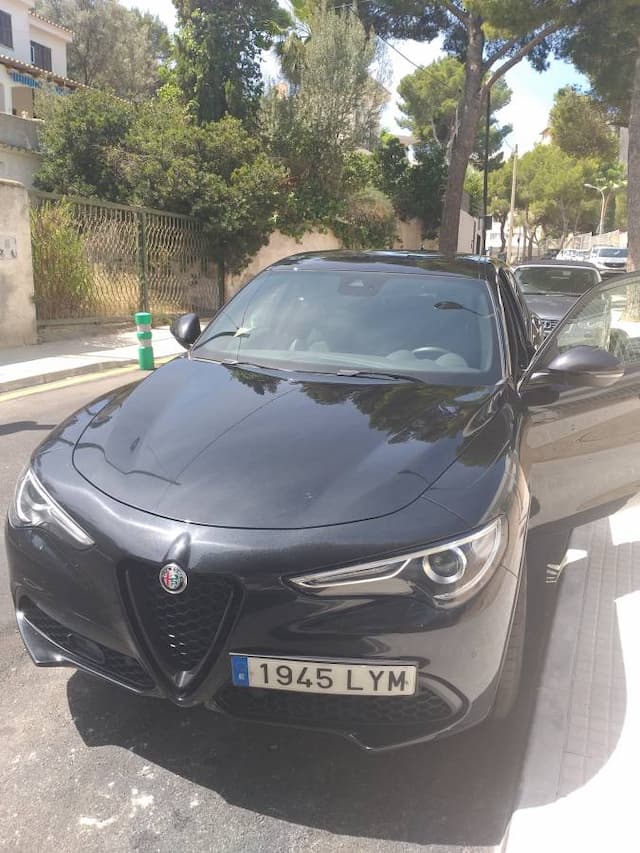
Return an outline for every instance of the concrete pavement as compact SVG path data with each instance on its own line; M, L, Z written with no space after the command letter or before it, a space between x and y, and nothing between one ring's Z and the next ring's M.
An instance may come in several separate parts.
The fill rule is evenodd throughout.
M138 364L138 347L135 329L104 334L89 334L75 340L63 340L35 345L0 349L0 393L33 386L78 375L92 373L117 367ZM153 330L153 346L156 359L165 360L184 351L171 334L168 327L160 327Z
M510 824L506 853L597 853L630 853L639 849L640 825L637 796L640 785L640 504L623 509L608 518L576 530L570 543L538 693L516 810Z

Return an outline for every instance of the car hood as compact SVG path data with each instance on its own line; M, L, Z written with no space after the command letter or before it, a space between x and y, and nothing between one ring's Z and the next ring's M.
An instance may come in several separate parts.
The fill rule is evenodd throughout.
M137 385L121 388L91 421L74 447L73 462L79 473L95 487L119 501L145 511L173 519L215 526L278 529L323 526L373 518L396 511L418 498L452 462L494 412L496 395L493 388L465 388L409 382L282 373L180 358L168 364Z
M542 319L555 320L561 320L579 298L578 296L558 294L532 295L523 294L526 303L530 310Z

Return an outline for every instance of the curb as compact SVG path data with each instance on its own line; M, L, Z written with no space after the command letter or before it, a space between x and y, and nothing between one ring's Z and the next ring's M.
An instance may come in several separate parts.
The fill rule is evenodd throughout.
M114 360L95 362L70 368L21 378L0 383L0 394L35 387L53 382L84 375L98 373L114 369L138 367L138 359L128 359L124 360ZM156 359L156 365L160 366L179 356L179 354L166 356ZM145 374L151 371L140 371Z

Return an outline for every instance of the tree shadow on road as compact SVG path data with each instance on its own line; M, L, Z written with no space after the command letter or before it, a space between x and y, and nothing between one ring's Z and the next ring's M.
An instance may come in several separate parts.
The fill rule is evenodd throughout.
M530 633L525 656L524 687L514 713L507 722L486 724L448 739L378 754L366 753L344 739L326 734L237 721L204 709L179 709L164 701L135 696L82 673L75 673L68 682L68 702L76 726L87 747L116 745L181 777L215 792L231 804L273 818L342 835L417 844L483 848L501 844L514 806L536 687L545 630L554 603L539 566L530 566Z
M16 421L4 424L0 424L0 436L8 436L19 432L40 431L51 431L55 426L55 424L39 424L38 422L31 420L26 421Z
M501 842L507 824L517 781L524 734L516 718L508 727L483 726L444 741L378 754L365 753L344 739L326 734L240 722L203 709L182 710L162 701L137 697L78 672L68 682L68 700L75 725L88 747L115 744L192 782L215 791L233 805L285 821L338 834L425 844L493 846Z

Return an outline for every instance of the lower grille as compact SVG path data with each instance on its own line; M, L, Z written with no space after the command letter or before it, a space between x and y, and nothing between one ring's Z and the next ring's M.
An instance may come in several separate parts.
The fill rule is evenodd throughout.
M229 615L234 594L234 586L227 580L211 574L190 574L188 584L183 593L171 595L159 583L159 567L140 563L130 563L125 566L126 579L136 617L152 653L163 667L172 674L194 671L224 632L225 618Z
M80 661L84 662L92 668L121 682L137 688L151 690L155 685L151 678L136 660L100 644L68 629L47 614L30 601L23 601L20 608L28 622L54 643Z
M445 700L426 687L419 687L416 695L412 697L387 697L329 696L318 694L308 694L253 688L238 688L228 684L214 699L227 712L237 716L273 722L353 729L365 725L400 725L444 723L454 716L454 711Z

